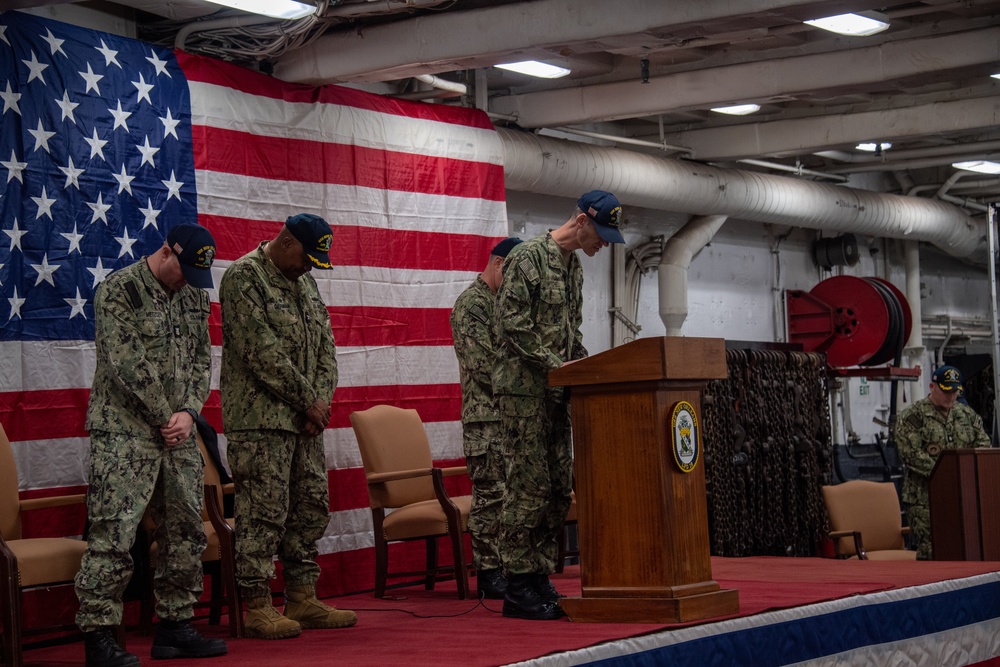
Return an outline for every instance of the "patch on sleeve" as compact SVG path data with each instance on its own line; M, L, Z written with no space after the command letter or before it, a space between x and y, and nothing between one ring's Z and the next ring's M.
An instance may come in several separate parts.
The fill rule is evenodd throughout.
M538 282L540 277L538 271L528 257L522 257L517 264L518 268L525 280L533 284Z
M480 305L476 304L469 309L469 316L484 324L490 324L490 319L487 315L484 308Z
M129 303L134 311L138 311L142 305L142 299L138 291L136 284L132 281L128 281L124 285L126 293L126 299Z
M921 429L923 425L923 419L918 413L914 412L907 416L905 422L910 426L915 429Z

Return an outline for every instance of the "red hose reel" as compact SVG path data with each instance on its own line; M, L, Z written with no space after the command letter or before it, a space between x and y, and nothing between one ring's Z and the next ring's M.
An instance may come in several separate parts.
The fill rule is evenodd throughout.
M912 324L911 313L904 295L892 284L880 278L862 278L844 275L832 277L821 282L808 292L797 290L786 290L786 307L789 338L790 342L802 344L805 351L826 352L828 365L835 367L875 366L891 362L901 351L910 334Z

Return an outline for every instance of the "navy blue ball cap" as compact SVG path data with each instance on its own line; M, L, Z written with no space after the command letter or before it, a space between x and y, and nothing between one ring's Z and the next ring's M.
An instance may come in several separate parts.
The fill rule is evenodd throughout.
M619 229L622 220L622 209L619 201L614 194L600 190L593 190L583 195L577 202L577 207L596 223L596 228L601 238L607 243L624 243L625 241Z
M955 367L950 365L945 365L936 369L932 376L932 381L936 383L941 390L946 392L950 392L962 389L962 384L963 380L961 372Z
M502 258L506 258L512 249L518 244L522 243L522 239L515 237L509 237L496 244L490 254L493 256L497 256Z
M175 226L168 232L166 243L177 257L186 282L194 287L209 289L214 286L211 269L216 252L216 244L210 232L202 226L196 224L186 223Z
M290 216L286 221L285 225L296 239L302 244L307 256L313 264L319 268L328 269L333 268L328 255L332 243L333 233L329 224L321 216L305 213Z

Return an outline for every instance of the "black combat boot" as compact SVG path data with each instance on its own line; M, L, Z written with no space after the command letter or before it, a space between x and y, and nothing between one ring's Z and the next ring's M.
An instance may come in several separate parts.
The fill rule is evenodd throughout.
M138 657L122 649L118 644L110 627L102 627L95 630L84 633L85 651L85 661L86 667L138 667L140 662Z
M189 620L177 621L161 620L158 627L151 649L151 656L155 659L188 658L198 658L222 655L226 654L228 649L224 640L205 638L194 628Z
M498 569L477 570L477 588L480 598L491 599L504 599L507 586L507 581L502 572Z
M535 590L542 599L551 602L556 602L564 596L557 591L551 582L547 574L534 574L532 583Z
M565 615L557 603L544 600L539 596L534 587L533 583L535 575L529 574L525 575L511 575L508 581L502 612L504 617L517 618L532 620L553 620L561 618Z

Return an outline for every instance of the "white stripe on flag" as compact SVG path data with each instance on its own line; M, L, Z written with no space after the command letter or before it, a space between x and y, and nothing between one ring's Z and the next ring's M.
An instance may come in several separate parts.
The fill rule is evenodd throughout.
M202 125L258 135L313 141L317 140L432 156L483 162L499 165L504 163L502 144L496 131L333 104L288 102L278 99L250 94L218 85L189 80L193 125Z
M199 213L203 215L217 215L249 220L284 221L289 216L312 208L319 212L333 225L342 224L398 231L440 232L500 236L506 235L506 203L462 197L377 189L357 186L268 179L199 169L196 173Z

